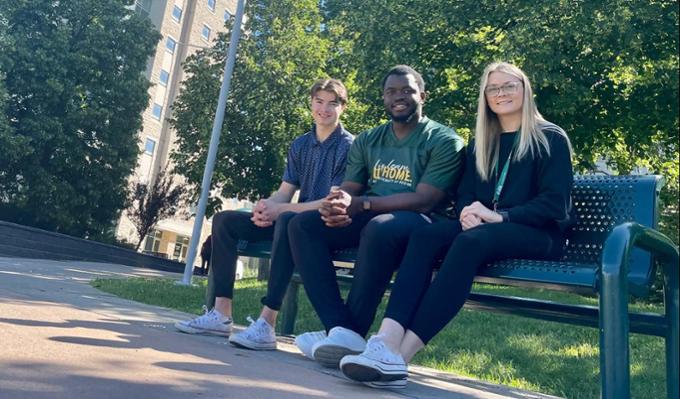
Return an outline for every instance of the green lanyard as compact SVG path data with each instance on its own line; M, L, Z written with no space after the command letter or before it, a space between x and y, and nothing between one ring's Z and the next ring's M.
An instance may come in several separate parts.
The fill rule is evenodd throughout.
M492 200L494 213L497 209L497 206L499 199L501 193L506 179L510 163L514 150L517 145L519 138L520 133L517 132L512 148L505 163L497 182L495 187L494 196ZM495 174L498 175L498 163L496 163L494 170Z

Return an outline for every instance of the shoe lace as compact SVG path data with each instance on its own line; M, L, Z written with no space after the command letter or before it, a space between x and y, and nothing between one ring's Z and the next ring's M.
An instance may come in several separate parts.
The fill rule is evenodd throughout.
M255 337L266 335L266 329L264 323L260 323L256 320L254 320L250 315L245 318L250 324L246 330L243 331L245 335L252 338Z
M384 342L380 339L376 337L372 337L367 344L366 348L366 352L378 352L383 350L384 346Z
M315 339L315 340L322 339L327 337L326 331L324 330L318 330L320 331L316 331L308 332L309 337Z
M215 312L214 312L205 305L201 306L204 313L204 314L195 318L192 322L193 324L200 325L204 325L209 323L217 319Z

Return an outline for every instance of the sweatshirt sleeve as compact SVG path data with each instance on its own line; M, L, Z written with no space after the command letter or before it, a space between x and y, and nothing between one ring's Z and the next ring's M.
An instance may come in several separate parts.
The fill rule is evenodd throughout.
M462 177L458 186L455 205L456 215L460 215L460 213L464 207L469 205L475 201L475 182L477 174L476 169L474 153L474 142L472 139L465 149L465 162Z
M509 222L541 227L556 222L563 221L569 218L571 205L571 191L573 184L573 173L570 154L567 139L559 133L546 132L550 147L550 157L545 152L537 161L538 189L535 197L524 204L507 209Z

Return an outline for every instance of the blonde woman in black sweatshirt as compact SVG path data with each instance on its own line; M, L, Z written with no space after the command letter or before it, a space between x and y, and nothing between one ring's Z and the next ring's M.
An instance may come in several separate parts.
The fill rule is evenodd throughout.
M431 224L414 232L411 236L379 332L370 339L364 353L344 357L339 365L348 378L373 387L399 388L406 386L407 364L461 309L470 292L474 276L479 268L491 262L509 258L557 259L561 257L565 241L565 231L572 222L570 197L573 181L570 141L560 127L545 120L536 108L529 79L518 67L507 63L493 63L486 68L481 78L475 136L468 146L465 171L459 187L456 205L459 220ZM445 259L435 278L430 280L436 259Z

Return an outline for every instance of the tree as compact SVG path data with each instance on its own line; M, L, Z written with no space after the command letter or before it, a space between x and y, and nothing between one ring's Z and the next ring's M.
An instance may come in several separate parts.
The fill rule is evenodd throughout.
M666 177L662 223L663 231L678 241L678 133L679 127L678 90L678 1L654 0L623 2L617 0L589 1L407 0L324 0L316 5L306 1L302 7L286 2L255 1L249 10L249 35L239 52L234 91L228 106L226 141L220 151L221 165L214 178L225 196L253 197L270 189L275 182L287 142L295 131L286 128L298 126L306 107L302 101L291 107L290 95L282 97L277 93L288 93L297 81L292 78L277 84L283 66L299 64L303 72L325 65L319 74L342 78L350 91L350 106L344 119L348 128L357 133L385 119L380 92L380 80L391 66L404 63L412 65L424 75L429 96L425 109L427 115L455 127L466 138L472 133L476 112L479 77L487 64L495 60L511 61L524 69L532 79L539 108L547 118L565 128L575 147L577 172L598 172L598 160L604 160L613 173L628 174L641 167ZM186 70L196 79L187 83L181 103L177 103L176 126L183 142L178 160L195 185L200 179L217 90L224 40L211 52L205 52L186 63ZM307 43L307 54L327 56L325 60L309 65L292 46ZM303 18L315 14L318 5L324 20Z
M320 35L321 17L316 0L254 0L247 2L245 32L239 47L213 181L213 185L224 198L236 197L253 199L269 195L279 182L288 148L292 139L311 128L308 90L314 80L326 76L324 70L328 44ZM177 170L196 188L201 182L229 37L224 34L219 36L213 48L199 52L188 58L184 65L184 71L188 76L173 107L172 125L177 131L177 150L173 156ZM220 207L219 201L214 197L209 205L208 215Z
M0 133L2 174L0 184L0 219L11 221L83 237L100 238L109 235L121 209L126 206L127 178L134 169L139 151L137 133L141 126L141 115L148 103L148 82L142 73L159 37L149 21L125 7L134 3L130 0L97 1L93 0L45 1L3 1L0 6L0 20L6 22L6 37L0 52L0 71L4 72L7 94L4 115L9 122L11 133ZM13 151L6 151L8 142Z
M135 183L130 200L132 206L128 211L127 216L134 225L138 236L138 241L134 250L138 250L149 231L160 221L176 214L180 201L185 191L183 187L174 185L172 175L167 173L167 166L157 176L150 188L148 184L140 183Z
M394 63L409 63L422 72L428 85L429 97L425 110L428 115L454 126L465 135L472 133L478 93L478 79L485 65L497 59L514 62L525 70L532 79L539 108L546 117L565 128L575 147L577 172L597 172L596 160L604 160L615 173L627 174L640 167L665 176L668 182L662 193L664 204L662 225L664 232L678 241L678 2L653 0L630 2L607 0L597 2L552 0L541 2L521 0L510 2L483 0L405 0L396 2L384 0L328 0L324 2L327 31L337 49L337 62L347 75L356 76L356 85L362 89L356 96L368 108L365 114L370 118L379 118L383 110L376 92L383 73Z
M2 150L0 157L0 204L10 202L12 199L9 193L16 191L16 187L18 183L16 178L17 174L16 166L19 158L29 150L26 141L23 137L17 135L11 127L6 112L9 97L5 85L5 74L3 71L2 64L0 64L0 147ZM11 44L10 38L7 34L7 21L0 16L0 49L8 48Z

